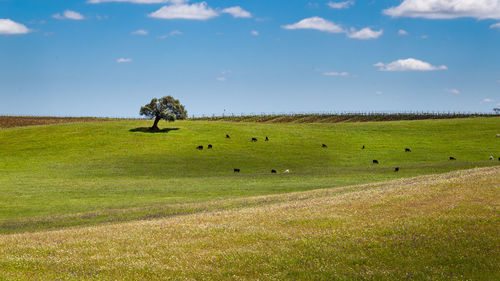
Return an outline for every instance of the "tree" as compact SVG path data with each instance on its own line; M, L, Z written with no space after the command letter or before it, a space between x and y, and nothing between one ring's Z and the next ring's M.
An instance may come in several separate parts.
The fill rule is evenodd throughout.
M154 130L159 130L158 123L161 119L171 122L178 120L187 119L187 112L184 107L180 102L180 101L175 99L171 96L167 96L159 99L153 98L150 103L145 105L141 107L140 112L140 116L145 116L151 119L154 119L154 125L149 129Z
M495 108L493 109L496 114L500 114L500 108Z

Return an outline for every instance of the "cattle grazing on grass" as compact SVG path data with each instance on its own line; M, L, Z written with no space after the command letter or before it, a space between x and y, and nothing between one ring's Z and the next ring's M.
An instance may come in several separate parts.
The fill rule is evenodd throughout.
M372 164L379 164L379 162L380 161L376 160L371 161L374 163Z
M254 137L250 140L253 142L257 142L258 141L257 138Z
M240 169L238 168L234 168L234 173L240 173Z
M411 149L409 148L405 148L405 152L411 152Z
M325 144L322 144L322 148L327 148L329 147Z
M271 172L272 174L276 174L278 172L276 170L272 169Z
M494 157L492 156L489 157L490 160L494 160Z
M449 157L449 160L456 160L456 158L454 157Z
M269 141L269 139L266 135L265 141Z
M290 171L288 169L283 172L285 173L290 173Z
M395 172L399 172L400 168L398 167L396 167L394 171Z
M362 148L363 151L365 149L365 145L363 145Z
M229 134L226 134L226 138L229 139L231 138Z
M207 148L208 149L212 149L213 147L210 143Z
M500 137L500 134L497 134L496 137Z
M203 150L203 145L202 147L201 145L196 148L199 150Z

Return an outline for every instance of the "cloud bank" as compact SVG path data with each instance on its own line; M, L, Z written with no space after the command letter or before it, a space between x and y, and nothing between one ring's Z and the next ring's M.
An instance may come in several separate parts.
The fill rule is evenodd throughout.
M7 35L24 34L29 33L31 30L24 25L13 21L9 19L0 19L0 35Z
M309 29L318 30L323 32L334 33L341 33L346 32L341 26L329 21L319 17L310 17L312 18L307 18L300 21L296 23L287 25L283 25L282 28L289 30L304 29Z
M468 17L468 18L485 19L500 19L500 0L405 0L398 6L392 7L383 11L383 13L392 17L405 17L416 18L439 19L450 19Z
M444 65L439 66L435 66L427 62L426 62L412 58L407 59L402 59L386 64L380 62L373 65L379 68L379 71L403 72L412 71L428 71L445 70L449 69Z

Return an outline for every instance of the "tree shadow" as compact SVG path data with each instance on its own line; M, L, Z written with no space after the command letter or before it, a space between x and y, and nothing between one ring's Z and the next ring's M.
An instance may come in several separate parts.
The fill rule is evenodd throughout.
M128 131L133 132L151 133L167 133L171 131L175 131L181 129L179 128L166 128L158 130L154 130L149 127L139 127L137 128L131 129Z

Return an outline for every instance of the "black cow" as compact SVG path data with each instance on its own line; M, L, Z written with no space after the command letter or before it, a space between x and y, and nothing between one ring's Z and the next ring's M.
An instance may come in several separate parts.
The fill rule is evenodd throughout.
M405 152L411 152L411 149L409 148L405 148Z
M226 138L229 139L231 138L230 135L226 134Z
M234 168L234 173L240 173L240 169L238 168Z
M500 157L498 159L500 162Z
M202 147L201 145L196 148L199 150L203 150L203 145Z
M269 141L269 139L266 135L265 141Z
M322 144L323 149L324 148L325 148L329 147L325 144Z
M394 171L395 172L399 172L399 169L401 168L397 167L396 167Z
M449 157L449 160L456 160L456 158L454 157Z
M363 145L362 148L363 151L365 149L365 145Z
M276 170L272 169L271 172L272 174L276 174L278 172Z
M379 164L379 161L377 160L373 160L373 164Z
M208 149L212 149L213 147L210 143L207 148Z
M258 141L257 138L253 137L251 141L253 142L257 142Z

